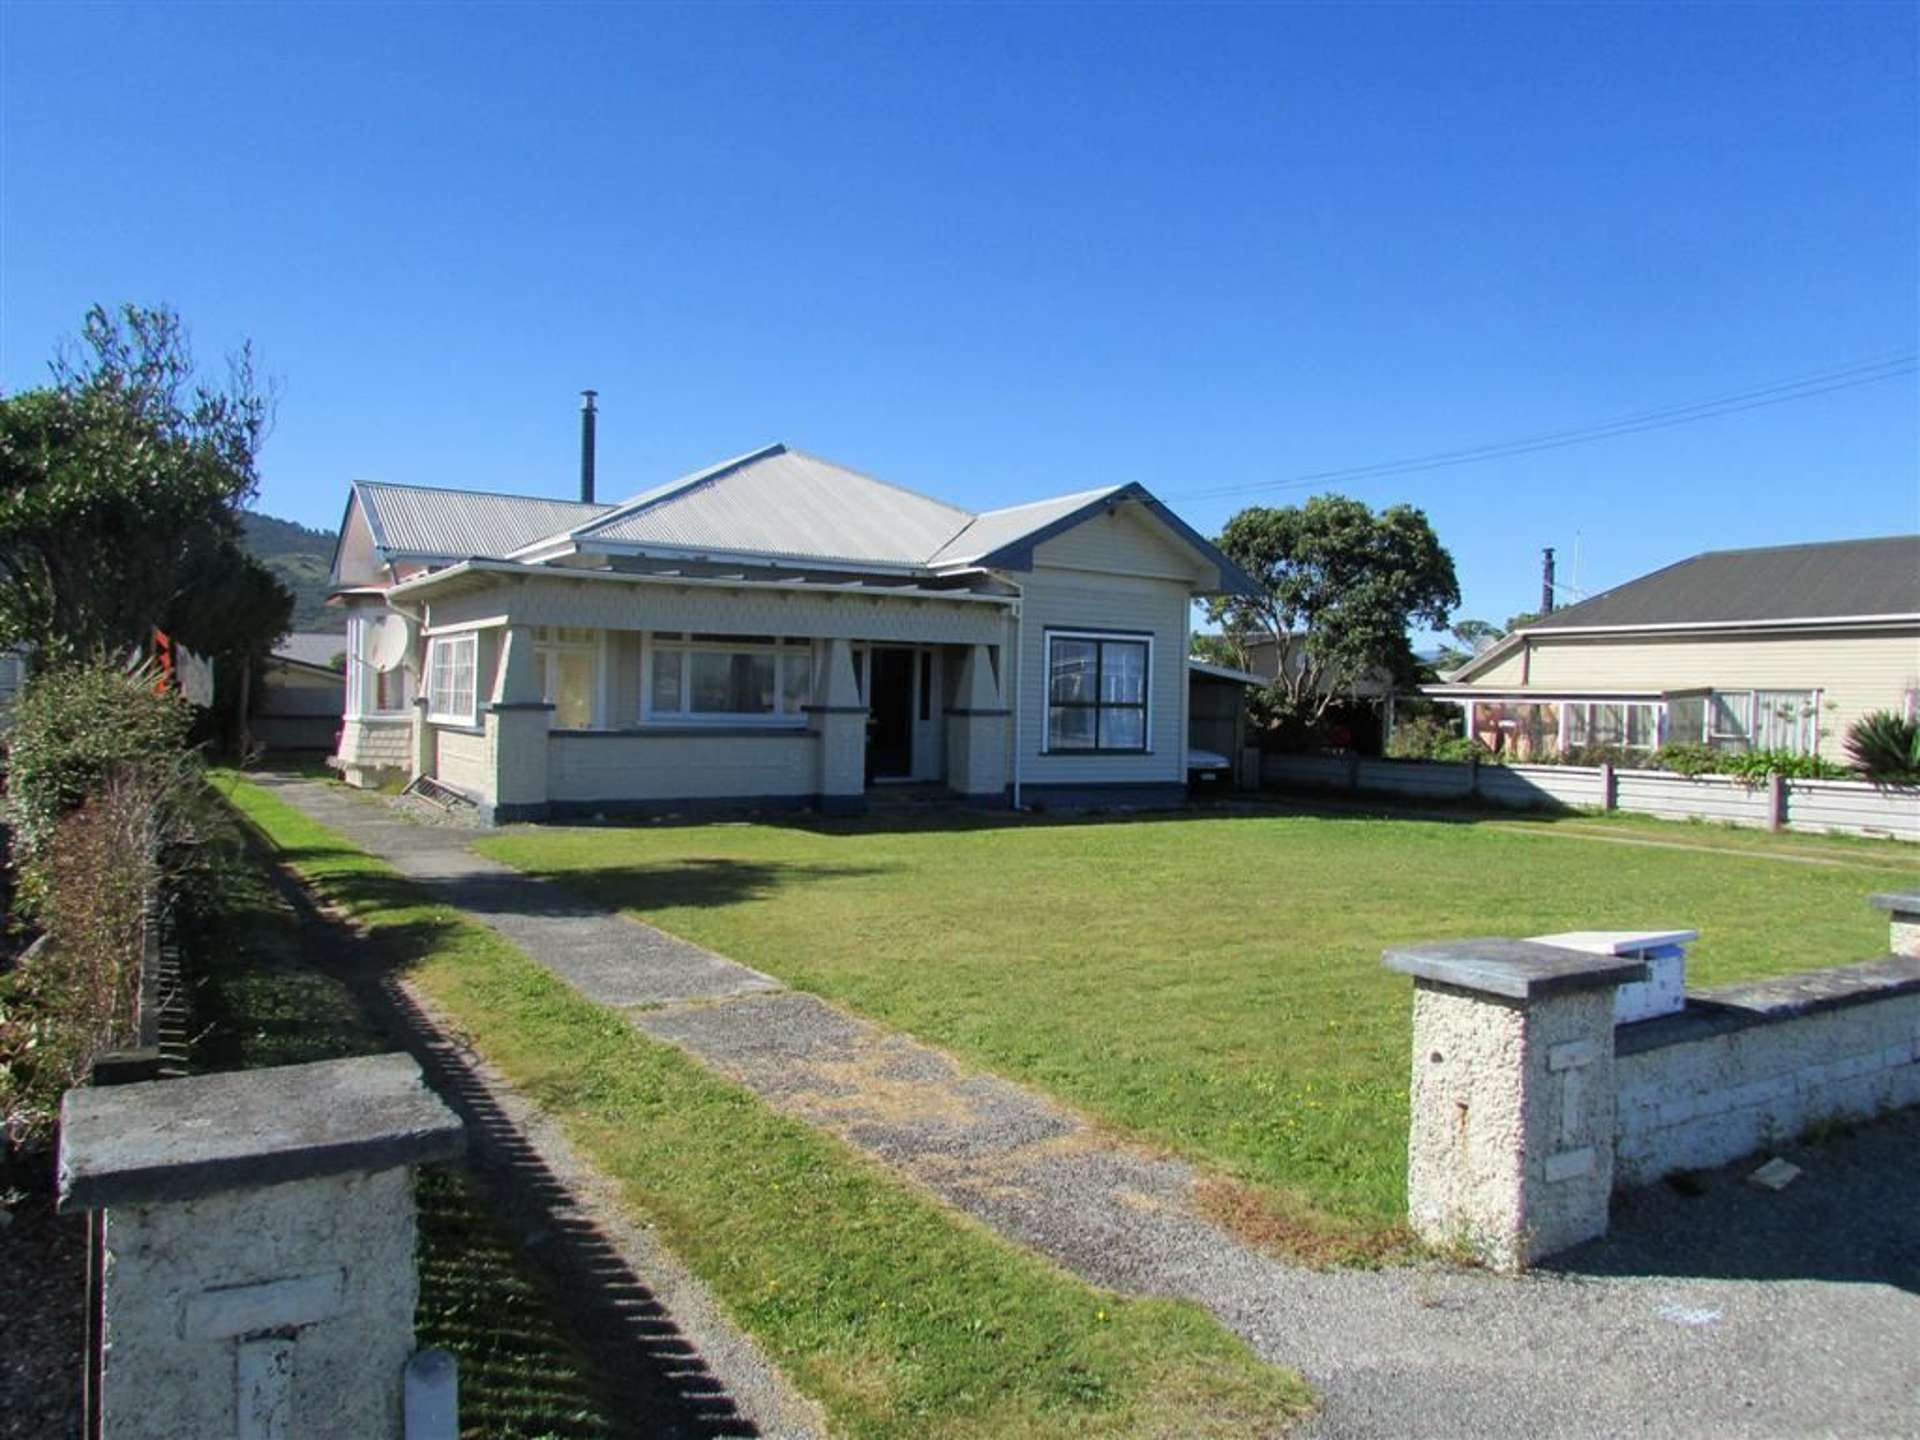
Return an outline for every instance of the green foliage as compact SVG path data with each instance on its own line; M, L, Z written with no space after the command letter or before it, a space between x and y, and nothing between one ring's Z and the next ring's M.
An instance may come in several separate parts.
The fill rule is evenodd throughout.
M1385 747L1385 754L1390 758L1424 760L1440 758L1442 749L1449 750L1464 739L1452 724L1438 716L1418 716L1396 723Z
M147 901L158 878L157 810L151 785L124 777L106 783L84 805L59 816L34 863L42 888L35 908L47 936L0 985L0 1127L13 1145L40 1144L50 1135L62 1092L85 1081L95 1055L133 1040Z
M169 616L190 645L191 621L205 610L190 604L195 554L229 560L240 508L257 490L256 455L268 424L271 402L256 389L250 351L233 356L225 384L209 383L196 369L180 319L173 311L128 305L114 315L97 306L86 316L81 357L55 361L52 385L0 399L0 645L29 644L45 662L124 650Z
M1652 767L1687 776L1695 776L1714 773L1718 770L1722 756L1704 744L1684 742L1670 742L1659 749L1651 759Z
M247 512L241 519L243 549L258 560L294 595L291 628L304 631L343 631L345 624L345 612L325 605L330 589L331 558L338 538L335 532L314 529L256 512Z
M1899 783L1920 783L1920 725L1888 711L1878 711L1863 716L1850 727L1845 740L1846 751L1856 770L1876 781Z
M176 694L156 690L154 672L147 666L132 671L104 662L39 670L16 699L13 728L7 739L8 785L14 831L15 860L31 859L51 836L55 822L120 772L155 773L174 769L185 750L192 711Z
M1327 494L1296 507L1251 507L1230 518L1217 543L1259 586L1259 595L1210 601L1209 615L1231 632L1271 636L1277 644L1278 674L1274 687L1287 695L1285 714L1317 718L1366 678L1383 673L1407 679L1418 669L1406 636L1411 625L1442 628L1460 597L1452 559L1439 542L1423 512L1402 504L1377 513L1361 501Z
M1239 637L1231 633L1202 633L1194 633L1191 639L1191 653L1196 657L1209 663L1244 670L1249 668L1249 653Z
M1845 767L1816 756L1780 750L1755 750L1744 752L1716 752L1719 761L1717 772L1741 779L1750 784L1762 783L1775 774L1791 779L1848 779L1851 772Z

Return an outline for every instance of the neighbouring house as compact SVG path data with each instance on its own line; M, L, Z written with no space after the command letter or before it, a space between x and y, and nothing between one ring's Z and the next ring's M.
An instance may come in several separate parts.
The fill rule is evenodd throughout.
M252 688L249 728L254 740L271 751L331 751L335 748L344 713L343 673L334 662L346 652L347 636L336 632L292 632L275 647Z
M1116 484L977 515L777 443L610 505L592 500L590 450L583 458L583 500L570 501L365 482L352 485L333 565L334 600L348 610L345 715L335 763L351 783L425 777L470 799L493 820L808 804L834 813L862 809L869 787L899 781L939 785L975 804L1164 802L1184 795L1189 734L1188 645L1195 599L1251 588L1233 564L1138 484Z
M1864 714L1881 709L1913 715L1920 696L1920 534L1703 553L1540 618L1506 637L1421 694L1465 707L1467 732L1495 751L1523 758L1597 743L1649 751L1665 743L1686 742L1733 750L1774 750L1841 758L1847 729Z
M1243 788L1254 789L1259 787L1257 754L1248 759L1248 747L1256 742L1251 734L1248 695L1266 682L1261 676L1194 656L1188 662L1188 769L1193 782L1217 789L1235 781Z

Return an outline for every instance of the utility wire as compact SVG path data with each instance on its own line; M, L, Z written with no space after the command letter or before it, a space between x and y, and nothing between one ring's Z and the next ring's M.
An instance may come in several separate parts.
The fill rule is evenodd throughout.
M1314 472L1282 480L1254 482L1171 494L1168 499L1198 499L1303 487L1337 481L1383 478L1538 452L1702 421L1912 374L1920 367L1920 352L1909 352L1879 360L1831 368L1710 399L1629 414L1580 426L1376 464Z

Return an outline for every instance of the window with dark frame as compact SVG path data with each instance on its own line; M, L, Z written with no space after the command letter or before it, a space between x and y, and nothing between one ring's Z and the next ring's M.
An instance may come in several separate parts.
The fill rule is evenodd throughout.
M1148 666L1149 645L1146 639L1079 633L1050 633L1047 638L1048 680L1047 751L1075 753L1145 753L1147 748Z

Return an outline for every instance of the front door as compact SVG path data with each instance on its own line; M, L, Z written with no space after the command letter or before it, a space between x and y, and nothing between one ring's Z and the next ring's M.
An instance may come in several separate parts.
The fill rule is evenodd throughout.
M916 655L912 649L875 647L871 652L870 665L867 770L869 779L897 779L911 776L913 761L913 722L915 698Z

